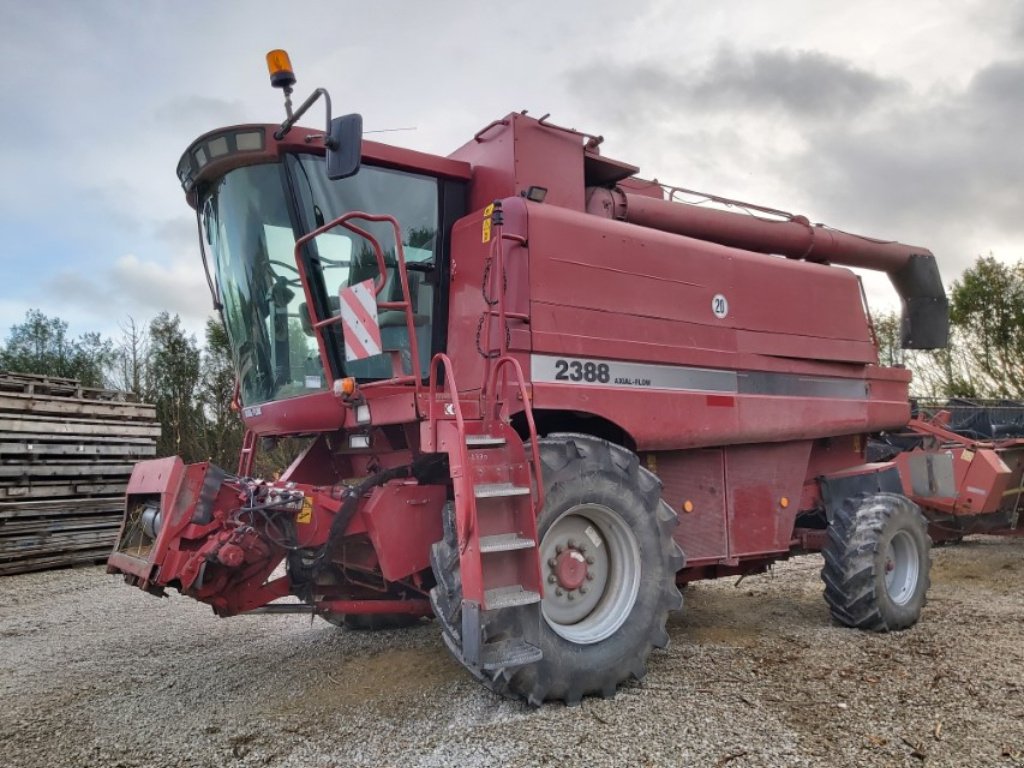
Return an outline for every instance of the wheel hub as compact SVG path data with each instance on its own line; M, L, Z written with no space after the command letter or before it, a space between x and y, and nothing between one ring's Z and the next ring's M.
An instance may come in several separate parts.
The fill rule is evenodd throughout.
M588 571L585 555L579 550L566 548L556 559L556 564L553 569L557 584L562 588L570 591L578 589L585 583Z
M542 612L549 626L563 638L579 644L595 643L613 634L627 618L635 602L640 580L640 551L635 535L617 514L603 505L584 503L570 509L553 522L543 536L540 548L546 572Z
M898 605L904 605L910 601L916 591L920 573L919 560L920 556L916 542L906 531L900 530L894 534L888 544L884 562L884 582L886 591L892 601Z

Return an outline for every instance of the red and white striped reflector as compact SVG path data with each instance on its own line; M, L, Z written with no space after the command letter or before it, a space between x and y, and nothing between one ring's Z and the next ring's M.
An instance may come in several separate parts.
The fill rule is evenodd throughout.
M381 354L382 345L374 286L374 281L370 279L352 286L340 289L340 307L345 345L346 361L358 360Z

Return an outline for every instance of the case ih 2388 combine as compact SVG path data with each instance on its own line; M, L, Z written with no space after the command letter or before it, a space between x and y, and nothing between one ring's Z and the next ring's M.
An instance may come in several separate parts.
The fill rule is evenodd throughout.
M190 145L177 167L189 204L197 210L203 252L233 349L246 436L237 472L168 458L138 463L129 484L124 525L108 569L154 595L171 586L229 616L259 610L307 610L336 623L370 627L433 614L450 652L490 689L534 703L613 694L621 681L643 675L650 650L667 645L666 615L682 606L679 585L697 579L759 572L794 553L823 549L825 599L838 623L869 630L902 630L918 620L928 585L930 532L1016 531L1021 467L1013 448L963 439L935 422L911 421L907 370L882 367L857 276L839 264L885 271L903 300L903 346L922 350L946 344L948 306L934 257L922 248L847 234L766 208L747 215L677 202L678 191L636 178L637 168L599 154L601 139L517 113L491 123L446 158L365 141L357 114L331 120L328 95L320 89L293 112L290 99L294 77L282 51L269 54L272 82L285 90L288 118L282 125L244 125L209 132ZM251 477L256 446L279 436L311 436L309 446L276 480ZM329 111L326 132L294 126L320 95ZM881 434L891 447L889 461L868 462L869 439Z

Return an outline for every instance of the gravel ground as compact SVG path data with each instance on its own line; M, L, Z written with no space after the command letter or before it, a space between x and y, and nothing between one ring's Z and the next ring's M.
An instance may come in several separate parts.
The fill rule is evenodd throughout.
M159 601L94 568L0 578L0 766L119 766L591 766L1024 766L1024 543L978 537L934 552L932 596L918 627L886 637L832 627L821 596L817 557L782 563L768 576L693 585L686 590L687 610L670 620L671 647L653 655L647 680L622 689L614 700L587 699L576 709L552 704L537 710L496 698L474 683L448 655L431 622L407 631L355 633L297 616L257 616L218 620L204 606L179 596Z

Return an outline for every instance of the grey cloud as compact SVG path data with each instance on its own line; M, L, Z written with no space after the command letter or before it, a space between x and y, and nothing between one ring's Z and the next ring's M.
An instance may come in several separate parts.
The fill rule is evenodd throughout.
M694 101L726 109L763 108L778 107L797 116L843 116L857 111L883 97L902 90L902 85L897 81L885 79L842 60L819 52L800 52L778 51L758 52L745 59L730 51L721 51L714 63L692 87Z
M207 125L212 127L244 122L246 113L245 104L241 101L191 95L174 98L157 107L154 112L155 118L162 123L177 126Z
M962 91L947 94L932 101L920 100L891 111L871 130L858 130L857 125L807 132L808 151L787 159L786 170L797 182L818 191L830 209L850 211L854 217L900 232L910 232L945 258L946 273L967 266L978 253L987 252L993 243L973 241L968 233L984 230L988 237L1004 238L1024 236L1024 219L1021 215L1024 150L1019 137L1024 111L1019 95L1024 76L1024 60L996 62L979 71ZM1020 259L1024 254L1001 254Z
M1012 28L1012 32L1014 37L1017 42L1024 42L1024 4L1017 5L1016 13L1016 17L1013 21Z
M167 244L173 252L178 253L198 252L197 238L198 238L196 222L194 217L185 216L162 220L153 226L153 235L159 240Z
M741 56L729 48L722 48L706 69L694 70L650 63L626 66L611 66L601 63L568 73L569 88L594 94L611 94L625 113L665 115L690 107L703 111L746 112L780 111L799 118L843 118L866 108L882 99L905 91L906 87L900 80L884 78L836 57L813 51L771 50Z
M584 101L613 107L608 117L627 132L642 124L648 140L679 148L678 163L698 187L795 209L817 220L872 236L893 237L933 249L950 280L979 254L1024 238L1024 145L1019 136L1024 121L1024 57L991 60L960 85L934 83L926 90L916 90L901 80L882 77L831 55L772 50L739 55L725 48L707 69L692 70L650 65L615 67L598 65L571 73L568 82ZM757 187L781 190L782 198L758 199L742 189L747 178ZM771 120L769 134L789 141L765 143L766 120ZM996 253L1005 258L1024 259L1024 253ZM1024 27L1024 13L1015 15ZM658 166L644 171L659 174Z
M84 274L78 271L64 270L51 277L46 284L47 291L52 295L60 297L65 306L108 319L110 308L117 307L117 312L147 319L164 310L180 315L187 328L194 329L201 328L212 311L212 302L198 259L179 258L165 262L147 261L128 255L118 259L108 269L92 274Z
M1024 60L1019 59L1010 61L997 61L975 74L971 81L965 94L966 99L972 108L981 108L987 112L996 111L1003 113L1004 117L1015 120L1019 123L1024 117L1024 79Z

